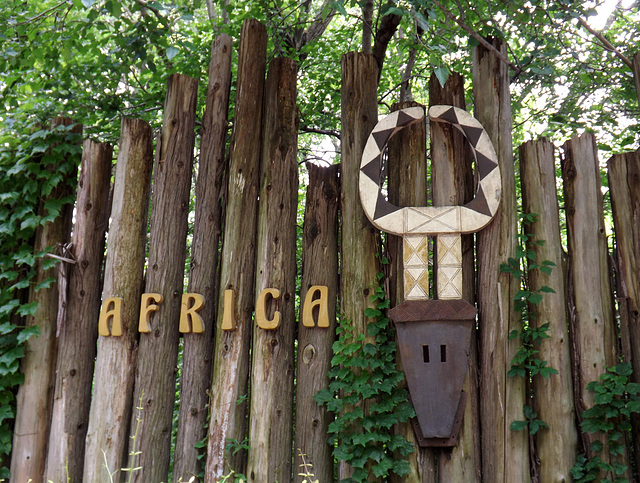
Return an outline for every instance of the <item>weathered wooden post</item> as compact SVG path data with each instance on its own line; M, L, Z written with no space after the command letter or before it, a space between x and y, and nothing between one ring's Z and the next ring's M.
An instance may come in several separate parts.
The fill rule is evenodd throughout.
M571 481L570 471L575 463L577 454L577 433L575 421L571 368L570 342L567 320L564 273L562 269L562 244L560 236L558 204L553 146L546 137L535 141L529 141L519 147L519 152L524 213L537 213L537 221L525 229L537 240L544 240L544 244L529 247L535 252L538 264L547 259L558 266L549 275L533 269L529 274L529 285L534 291L545 285L550 287L556 292L546 294L540 304L533 311L537 316L530 322L538 327L548 323L550 339L543 340L538 348L540 359L550 362L548 366L558 370L558 374L545 379L538 375L534 379L534 391L533 406L542 421L546 422L549 428L536 433L537 458L540 462L539 481Z
M196 186L196 201L188 292L204 295L205 304L199 313L205 324L204 333L183 333L184 345L182 363L182 375L180 387L180 403L176 449L174 455L174 481L187 481L191 476L199 473L198 451L194 445L206 436L205 424L207 419L208 391L211 381L211 372L214 354L218 289L218 254L223 214L222 199L226 177L225 139L226 135L231 77L232 40L227 34L216 38L212 46L206 107L203 119L203 128Z
M330 385L327 374L331 366L332 346L335 338L336 302L338 283L338 202L340 194L339 165L320 167L309 163L307 167L309 174L309 183L307 191L302 244L303 262L300 301L304 304L318 285L327 287L327 327L311 313L312 321L307 320L302 305L298 335L295 439L294 448L294 474L301 472L302 459L300 453L304 455L306 463L312 464L313 472L318 481L332 481L334 470L332 449L327 441L328 427L332 419L325 406L320 406L313 400L314 394Z
M278 290L265 299L265 320L260 317L262 307L256 307L256 322L253 328L253 335L249 432L250 447L247 466L248 482L291 481L293 422L296 246L296 224L298 193L297 149L298 115L296 100L297 63L290 58L276 58L270 64L265 86L260 195L259 200L256 272L256 295L273 287Z
M256 226L258 203L264 79L266 64L267 31L264 25L254 20L246 20L242 28L238 66L238 82L234 129L230 151L230 163L228 171L228 192L220 272L220 291L216 330L217 334L212 382L205 477L205 482L215 482L231 469L242 472L246 459L246 451L226 454L226 447L230 441L241 444L246 436L247 396L248 380L250 372L250 351L252 332L252 315L255 302ZM223 330L225 297L228 312L235 323L234 330ZM226 292L233 297L221 296Z
M490 222L500 203L500 173L495 152L488 136L480 124L466 112L452 106L432 106L429 111L431 121L450 123L460 130L470 142L478 170L478 190L474 199L463 206L427 207L397 207L385 199L381 192L381 170L383 150L389 138L403 127L422 120L425 112L420 107L404 109L391 114L378 123L371 133L363 154L360 172L359 189L364 211L372 223L382 230L403 236L404 284L405 302L389 311L398 331L398 341L410 393L417 415L417 423L414 427L419 445L431 447L448 447L455 446L465 406L466 396L462 388L467 369L471 331L474 325L476 312L474 307L461 299L462 283L462 258L460 234L478 231ZM429 288L428 265L428 234L436 234L438 247L438 300L428 300Z
M175 378L179 333L178 328L183 290L189 203L195 135L195 114L198 80L179 74L173 74L168 78L161 136L156 148L156 164L153 177L152 207L150 223L150 244L146 276L145 293L152 294L159 308L149 315L148 328L141 323L138 327L141 331L133 396L134 406L144 408L133 412L129 432L129 468L140 467L133 475L133 481L146 482L166 480L169 468L172 418L175 393ZM139 451L138 455L130 456Z
M47 481L82 481L86 431L87 433L96 348L98 315L100 310L102 264L104 256L105 235L110 211L109 197L113 150L111 145L86 140L83 145L83 154L81 163L76 206L76 219L73 231L70 250L76 262L69 269L69 283L66 315L59 328L56 380L51 427L49 439L46 472Z
M153 162L152 130L149 124L137 119L123 118L113 193L112 214L107 243L109 248L107 255L104 274L103 298L119 297L123 300L121 316L121 336L113 337L99 336L94 377L94 389L91 404L85 451L83 481L101 481L108 478L108 472L118 470L124 466L128 432L128 425L122 423L130 420L138 334L137 325L143 282L150 184Z

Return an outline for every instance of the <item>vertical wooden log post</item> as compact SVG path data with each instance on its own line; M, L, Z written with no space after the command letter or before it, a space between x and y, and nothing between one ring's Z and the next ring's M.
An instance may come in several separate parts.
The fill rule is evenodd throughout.
M308 162L309 182L307 190L302 242L303 262L300 300L302 305L298 328L298 340L295 437L294 449L294 476L301 472L303 463L300 453L304 454L305 462L312 465L314 477L319 481L332 481L334 472L332 449L328 442L328 426L333 419L324 406L320 406L312 399L317 392L329 386L328 374L333 354L332 347L335 338L336 302L338 283L338 207L340 192L339 165L320 167ZM328 327L323 327L313 311L315 326L308 326L304 314L306 297L312 286L327 286ZM301 481L302 477L295 477L294 481Z
M69 267L69 289L66 317L59 329L57 365L53 412L48 449L46 476L48 480L82 482L86 431L87 433L94 365L96 352L97 328L102 285L101 273L104 254L105 235L110 211L109 196L113 149L110 144L101 144L88 140L84 144L78 184L78 192L76 206L76 219L71 241L71 250L77 263Z
M256 322L253 328L250 419L249 434L250 446L246 476L250 482L291 481L291 456L293 437L293 400L296 269L296 224L298 193L297 147L298 117L296 97L297 63L291 59L278 57L271 62L265 85L261 174L258 221L256 280L256 295L269 288L276 288L280 293L264 298L264 320L261 316L261 307L256 307Z
M493 221L477 235L478 300L480 344L480 406L482 461L483 480L499 483L529 480L528 441L525 431L511 431L510 424L515 420L523 419L523 407L525 400L525 382L523 378L508 378L510 363L517 350L518 340L507 340L511 330L521 330L521 325L513 310L513 300L518 288L518 283L509 273L500 273L500 265L515 255L517 224L514 165L512 149L512 123L508 67L492 52L479 45L474 49L473 82L475 103L474 115L485 128L495 148L498 157L502 183L502 195L500 207ZM493 46L506 56L506 45L501 39L492 39Z
M571 371L571 359L567 319L564 276L562 268L562 254L556 185L556 174L552 144L545 137L537 141L529 141L519 147L519 153L524 213L537 213L537 221L526 228L526 233L531 234L535 240L544 240L544 244L529 247L535 252L538 265L547 260L557 264L548 275L537 269L529 273L530 290L537 290L546 285L556 292L544 294L542 302L536 307L532 306L529 310L536 315L531 321L537 328L548 323L550 339L542 340L537 348L541 360L548 361L549 366L559 371L558 375L552 375L546 379L537 374L533 381L534 391L533 406L540 419L547 423L550 428L540 430L536 436L537 457L532 459L540 462L539 481L571 481L570 471L575 463L577 454L577 441Z
M432 189L434 206L447 206L464 205L474 198L473 185L472 155L462 133L449 124L430 122L431 131ZM467 374L463 389L468 397L457 446L450 450L442 450L438 456L438 478L440 482L463 481L468 482L481 480L480 442L480 426L478 410L478 388L477 337L474 329L472 335ZM429 83L430 105L451 105L465 110L464 78L459 74L454 72L442 87L436 76L432 75ZM475 298L474 235L462 235L462 298L473 305ZM436 243L436 253L434 257L434 278L437 274L438 257Z
M195 114L198 80L174 73L168 79L161 135L156 150L157 163L154 170L150 232L150 243L145 293L160 295L163 300L155 299L158 309L149 315L147 334L141 329L133 402L143 409L134 411L131 419L129 453L140 450L140 454L129 459L129 467L141 467L134 474L134 482L166 481L169 468L172 419L175 394L175 378L179 337L178 325L183 292L190 189L195 135Z
M638 52L633 56L633 60L632 62L633 66L632 73L633 71L634 84L636 89L636 93L639 106L640 104L640 52Z
M39 260L35 279L29 288L29 303L37 303L37 309L33 316L26 317L26 326L38 325L40 334L32 337L26 342L25 355L21 362L21 371L25 376L24 382L19 388L16 399L17 410L13 436L11 471L12 481L32 481L36 483L43 481L53 403L53 392L55 384L55 372L57 352L56 333L59 299L58 283L37 291L33 288L51 277L57 278L58 267L43 269L43 260ZM54 220L36 229L34 248L34 253L44 252L49 246L55 249L60 245L68 242L71 228L73 205L66 205ZM77 172L68 172L49 195L47 199L61 199L72 194ZM72 119L59 117L53 120L52 127L72 124ZM41 215L46 216L45 200L42 200L38 210ZM71 132L82 133L82 125L76 125ZM50 165L43 168L54 172L59 167Z
M574 135L563 147L562 171L564 183L565 204L569 258L568 288L570 327L574 349L574 390L578 420L581 421L582 412L594 405L594 393L585 388L592 381L597 381L606 368L616 363L616 334L609 274L607 240L604 224L600 174L595 137L590 133L580 136ZM591 433L582 433L583 450L590 454L590 444L594 439ZM604 460L608 455L602 454Z
M132 400L138 335L138 319L142 292L150 185L153 163L153 134L150 125L138 119L123 118L113 192L112 210L107 242L108 250L104 271L103 300L116 296L122 300L121 323L122 336L99 336L98 341L93 390L85 450L83 481L108 481L107 467L111 473L125 466L128 437L128 424L134 404Z
M222 200L226 168L225 155L225 138L227 127L231 73L232 39L224 33L215 39L212 46L206 108L203 119L203 129L196 187L196 204L188 292L203 294L206 303L199 313L204 322L204 333L185 333L182 366L181 392L173 476L175 482L180 478L184 481L199 473L198 451L194 445L206 436L205 427L213 358L218 288L217 270L219 241L222 228Z
M633 382L640 383L640 281L638 277L640 269L640 152L636 152L614 155L608 162L608 174L616 239L618 298L620 305L621 326L628 328L628 341L622 345L630 347L628 356L633 367ZM634 450L637 468L640 461L640 417L632 417Z
M362 208L359 197L359 171L363 150L370 133L377 123L377 66L374 57L370 54L351 52L344 55L341 60L342 73L341 102L341 173L342 177L341 206L342 225L341 230L341 312L344 319L351 321L354 335L367 334L367 319L364 314L365 309L374 307L369 297L371 290L377 283L376 274L382 270L375 256L378 249L378 232L368 220ZM340 479L348 478L352 471L348 465L340 463L338 475Z
M255 284L257 219L262 122L263 95L266 58L267 33L264 25L254 20L246 20L242 28L238 66L238 81L234 128L231 144L228 184L228 196L221 261L220 290L216 330L217 336L212 381L205 478L205 482L216 482L231 469L243 473L247 452L226 453L226 446L231 440L241 444L246 436L247 399ZM223 330L224 308L235 325L234 330ZM227 291L234 297L225 304L222 293Z
M428 135L425 122L406 127L388 141L388 183L389 201L397 206L427 206L427 158L426 151ZM405 477L392 476L390 480L394 483L400 483L404 481L436 482L436 465L435 451L430 448L422 448L418 445L411 422L406 422L393 429L414 445L415 451L408 456L410 471ZM403 237L387 234L387 242L390 258L389 293L391 306L396 306L404 301L403 258ZM392 105L392 111L421 105L414 102L405 102ZM399 367L402 367L399 350L396 354Z

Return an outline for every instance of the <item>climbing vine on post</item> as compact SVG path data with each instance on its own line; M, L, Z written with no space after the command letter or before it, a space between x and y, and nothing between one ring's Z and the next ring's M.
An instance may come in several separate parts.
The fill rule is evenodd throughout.
M58 125L50 129L37 124L25 124L17 133L0 136L0 478L8 477L8 469L1 467L8 463L5 459L11 450L12 432L12 421L15 417L15 405L14 388L23 382L24 376L19 371L19 362L25 353L25 343L28 338L39 333L38 326L25 327L24 317L35 314L36 304L26 301L24 294L33 282L38 262L44 271L58 263L54 258L43 258L53 247L38 253L34 253L34 236L37 228L55 219L66 205L73 202L73 196L68 196L61 199L52 196L59 184L64 182L77 167L80 161L81 148L78 142L81 135L73 132L74 125ZM35 291L51 286L55 279L50 278L33 287Z
M509 377L524 377L529 385L533 376L540 375L546 379L551 375L559 372L555 369L548 366L548 361L540 359L538 347L543 340L549 338L549 322L537 327L535 308L542 302L544 293L556 293L553 289L545 285L538 288L531 287L529 281L529 275L533 270L538 270L548 275L556 264L548 260L538 262L533 246L544 246L544 240L537 240L527 232L526 228L536 221L537 214L521 214L522 232L518 236L519 244L516 248L516 256L500 266L502 272L509 273L521 283L521 288L514 297L514 310L521 315L522 329L510 331L509 340L520 339L520 344L516 353L511 362L511 367L508 373ZM517 431L528 428L530 434L534 435L542 428L548 428L547 424L538 418L537 414L529 404L525 404L523 408L524 420L512 421L510 428Z
M368 335L375 338L375 343L365 342L364 334L354 335L352 324L347 320L341 320L337 329L338 339L333 346L334 355L331 364L329 388L318 392L314 399L336 415L336 420L328 426L335 457L353 467L353 475L343 482L365 482L371 473L378 478L385 478L393 473L400 476L407 475L409 468L407 460L394 460L393 452L405 457L415 450L412 445L401 434L391 434L391 429L394 424L405 422L415 415L413 408L408 400L408 391L400 386L404 376L396 367L396 344L392 337L394 330L385 312L390 306L384 287L384 273L377 273L378 283L370 297L375 307L366 309L365 316L369 318ZM388 264L386 257L382 257L382 264Z

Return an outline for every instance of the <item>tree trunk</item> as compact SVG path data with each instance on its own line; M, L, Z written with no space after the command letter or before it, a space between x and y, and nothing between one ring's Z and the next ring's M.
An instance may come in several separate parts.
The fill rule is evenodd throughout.
M160 308L150 314L148 332L140 335L133 402L144 409L135 410L131 418L129 450L129 468L140 467L133 475L133 480L139 482L166 481L169 469L171 434L175 393L175 378L179 338L178 324L180 317L184 279L189 203L195 133L195 116L198 80L183 75L173 74L168 79L160 144L156 145L157 161L154 172L150 229L150 244L146 277L145 293L161 295L162 300L155 299Z
M51 277L55 278L59 267L43 268L44 259L40 259L36 268L37 272L29 290L29 303L37 303L37 309L33 316L26 317L26 326L38 325L40 331L39 335L28 338L25 348L25 355L21 362L21 370L25 378L17 393L16 402L17 409L13 435L11 470L12 481L18 482L31 480L36 483L43 481L53 403L53 393L55 385L55 372L57 352L56 333L59 303L59 287L57 283L36 292L33 288ZM44 252L49 247L56 248L68 242L71 228L73 206L69 204L65 206L54 220L37 228L35 236L34 253ZM77 172L71 172L66 174L47 199L62 199L72 194ZM72 124L72 119L59 117L52 122L52 127ZM45 200L42 200L38 210L41 215L46 216ZM82 132L82 125L76 125L71 132ZM48 165L43 167L49 171L57 170L57 166Z
M620 306L621 326L628 328L628 341L622 345L630 347L630 352L627 356L627 361L633 364L633 382L640 383L640 281L638 277L640 270L640 226L638 222L640 218L640 152L615 155L608 160L609 182L615 229L618 273L617 274L617 290ZM635 450L636 468L640 462L640 419L637 414L632 417L633 429L632 433Z
M405 128L390 139L388 145L388 170L389 201L397 206L427 206L427 159L426 150L427 138L426 123L419 123ZM399 483L404 481L435 482L437 466L434 449L419 447L410 421L394 427L393 431L401 435L415 446L415 451L408 456L410 471L408 475L401 477L394 475L390 478L391 483ZM396 306L404 301L403 258L403 237L387 234L387 243L390 261L389 270L389 294L391 306ZM392 111L421 105L414 102L405 102L392 105ZM399 367L402 368L400 352L396 351L396 357Z
M637 52L633 57L633 75L635 88L638 102L640 106L640 52Z
M616 363L616 337L610 288L607 241L604 225L600 175L595 138L591 133L579 137L574 135L563 147L565 155L562 161L562 171L564 182L565 206L568 233L569 265L568 281L570 326L574 349L574 386L577 416L580 422L583 411L594 405L594 393L585 388L592 381L597 381L606 368ZM595 439L588 433L582 433L583 448L590 455L590 443ZM604 460L608 459L607 454L602 454Z
M107 242L108 248L104 274L103 300L113 297L122 297L122 336L100 336L98 341L93 390L85 450L83 481L109 481L109 474L119 470L124 466L128 439L128 427L133 405L132 396L137 349L138 331L137 327L143 282L150 184L153 162L152 129L146 122L136 119L123 118L113 192L112 213Z
M359 173L362 154L369 135L377 123L377 67L374 57L369 54L351 52L344 55L341 61L342 70L341 107L342 128L341 133L341 165L342 169L341 212L342 219L341 234L341 317L352 322L354 337L360 334L367 334L367 319L364 315L365 308L374 308L369 298L371 287L377 286L376 274L382 270L375 256L378 249L378 232L368 220L362 208L359 197ZM339 466L339 479L348 478L353 470L342 461Z
M500 265L515 256L517 211L515 191L515 180L511 130L512 126L508 68L493 52L479 46L474 50L473 79L474 97L476 101L474 110L475 116L484 127L493 143L498 157L502 186L501 204L492 222L477 234L478 299L480 344L480 407L482 462L483 480L498 483L504 483L529 480L528 444L527 435L524 431L512 431L509 426L513 421L523 419L523 406L525 402L525 382L523 378L507 378L511 361L517 350L518 340L507 340L511 330L521 330L522 326L513 309L513 300L518 288L518 283L509 273L500 273ZM495 38L492 44L506 56L505 42Z
M225 34L216 38L212 46L206 109L203 120L203 129L196 187L196 205L188 292L203 294L206 303L199 313L205 323L205 333L183 333L183 349L180 404L173 476L174 480L188 481L190 477L199 474L201 465L195 444L206 437L206 425L214 346L216 312L218 296L218 255L219 241L222 229L222 210L225 173L227 169L225 161L225 145L231 76L232 38Z
M298 116L296 98L297 64L292 59L278 58L271 62L265 86L260 195L258 221L256 282L256 295L269 288L276 288L281 294L265 299L266 321L274 320L276 310L280 315L278 328L262 329L257 307L253 336L249 438L251 444L248 457L247 474L248 481L267 483L274 481L291 482L291 471L293 432L294 351L296 270L296 225L298 194L297 149Z
M105 233L107 228L110 209L109 196L113 148L108 144L99 144L87 139L83 146L83 155L80 171L76 209L76 219L72 237L72 252L77 263L69 267L69 290L66 317L62 324L58 341L57 371L52 420L49 440L46 475L48 480L59 482L65 481L82 482L86 431L87 433L96 348L98 315L100 310L101 286L101 274L104 255Z
M225 453L228 442L242 444L246 436L247 397L252 329L252 315L254 304L256 253L256 223L258 208L259 173L261 152L262 106L266 57L267 35L265 26L254 20L246 20L242 28L238 66L238 82L234 129L231 145L228 185L228 197L221 262L220 291L233 290L235 301L226 308L235 320L235 329L222 331L224 302L224 297L219 297L216 345L211 389L210 414L207 449L208 456L205 473L205 482L216 482L231 469L243 473L247 453L243 450Z
M537 454L532 460L540 462L539 480L543 482L571 481L570 471L575 463L577 454L577 439L571 371L571 359L567 319L564 274L562 268L562 245L560 230L553 146L545 137L537 141L530 141L520 146L519 151L524 214L537 213L537 221L526 227L526 233L531 234L534 241L543 240L545 244L528 246L535 252L537 265L547 260L556 264L549 276L538 269L529 271L529 289L535 291L546 285L556 293L545 293L541 304L528 308L535 317L530 321L536 328L548 323L550 339L542 340L537 347L539 360L548 361L548 366L560 372L546 379L537 374L533 379L534 392L533 407L539 418L550 427L540 430L535 437Z
M431 146L433 201L434 206L450 206L463 205L473 199L473 181L472 156L461 132L449 124L430 122L431 134ZM460 428L458 443L452 450L443 450L438 456L438 479L442 482L462 481L467 482L481 481L480 441L480 427L478 409L478 365L477 336L474 330L472 334L467 374L463 389L468 395L463 422ZM442 88L435 75L431 76L429 84L430 105L451 105L465 110L464 78L459 74L453 73ZM474 239L473 234L462 236L462 298L473 305L475 299ZM434 258L434 277L437 287L437 246Z
M334 470L332 448L328 443L328 427L333 419L324 406L320 406L312 399L316 393L328 387L329 382L327 374L330 368L333 354L332 347L335 338L336 320L336 300L339 281L338 272L338 206L340 193L339 164L323 168L308 162L309 182L307 190L302 243L303 264L300 299L301 307L298 329L298 341L295 436L294 453L294 474L304 473L303 463L312 464L311 471L319 482L333 482ZM328 327L319 327L319 320L315 319L315 327L308 327L303 324L304 306L309 289L313 286L327 286ZM296 477L295 481L301 482L303 477Z

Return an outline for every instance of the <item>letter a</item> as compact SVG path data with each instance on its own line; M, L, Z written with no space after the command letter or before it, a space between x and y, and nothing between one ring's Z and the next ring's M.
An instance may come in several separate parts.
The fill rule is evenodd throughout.
M313 311L315 307L318 307L318 327L329 328L328 301L328 286L312 286L308 290L304 300L302 322L305 327L315 327L315 323L313 315ZM314 300L315 293L319 293L319 297Z
M204 333L204 325L202 317L197 313L204 305L204 298L201 294L193 293L184 293L182 297L180 317L179 330L182 333L187 333L191 332L196 333Z
M100 312L98 329L99 335L106 336L122 336L122 323L121 308L123 299L118 297L109 297L104 302ZM109 328L108 323L110 317L112 320L112 329L110 333ZM113 303L113 306L110 310L109 308Z

